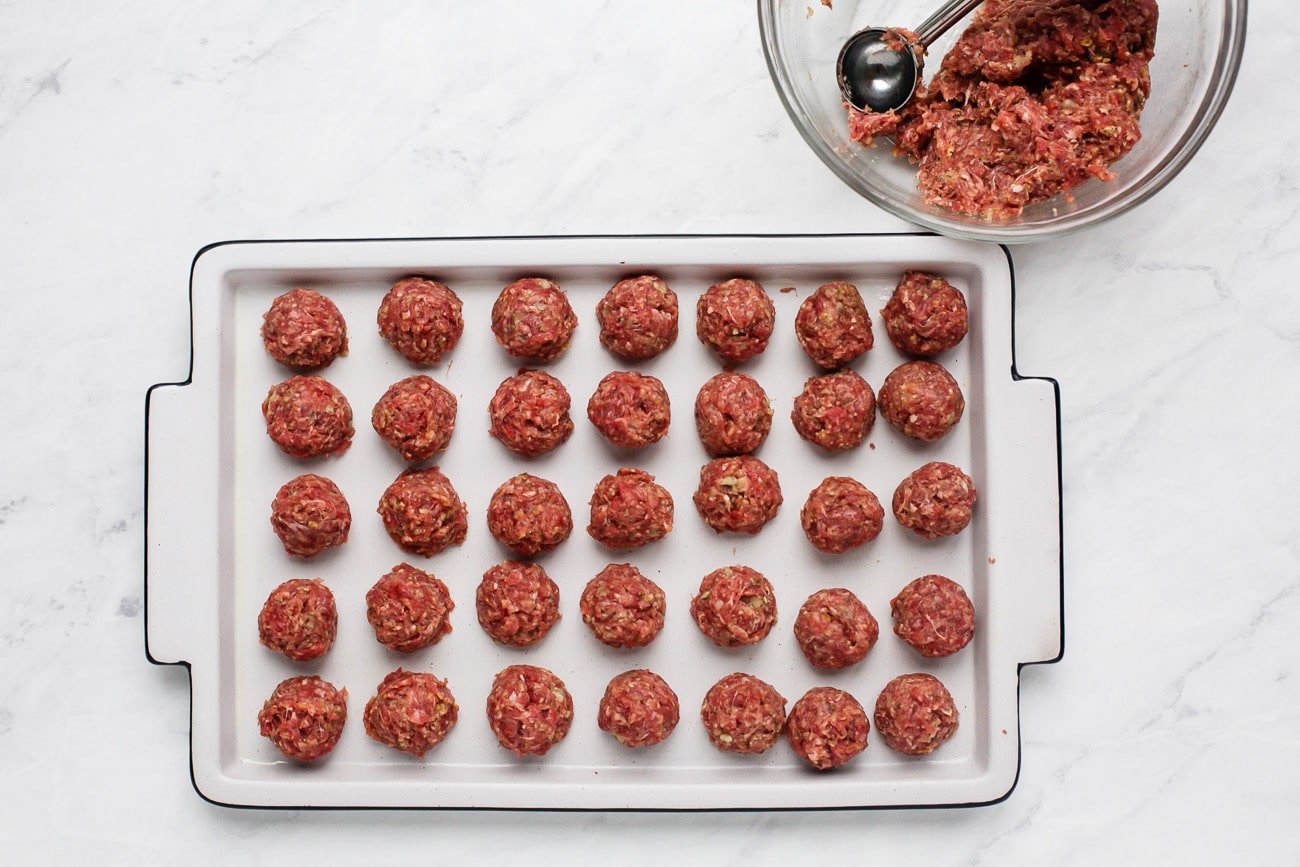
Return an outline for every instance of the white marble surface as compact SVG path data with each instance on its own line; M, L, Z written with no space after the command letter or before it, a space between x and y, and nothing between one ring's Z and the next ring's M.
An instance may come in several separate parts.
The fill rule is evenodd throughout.
M1016 251L1020 369L1059 378L1063 396L1067 539L1067 650L1064 662L1023 672L1024 761L1019 788L1005 804L977 810L854 814L606 815L263 813L212 808L193 795L187 773L188 685L185 671L145 663L141 624L143 391L150 382L182 376L187 358L185 279L194 250L225 238L587 232L846 231L899 228L835 181L800 142L769 85L750 2L576 2L547 4L220 2L49 3L0 2L0 402L0 842L6 863L285 863L290 859L563 865L600 850L613 863L784 863L808 857L946 864L1287 863L1300 852L1300 678L1293 677L1300 612L1299 460L1300 294L1293 283L1300 260L1300 121L1264 111L1257 90L1300 85L1287 53L1300 34L1281 0L1255 3L1248 63L1222 124L1189 169L1149 205L1088 235Z

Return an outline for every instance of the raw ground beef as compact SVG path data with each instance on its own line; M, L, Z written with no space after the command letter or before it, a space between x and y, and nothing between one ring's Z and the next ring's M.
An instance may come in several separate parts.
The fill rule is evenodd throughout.
M890 340L899 351L917 357L930 357L958 345L969 331L968 310L964 295L944 278L924 272L910 270L905 272L881 313Z
M514 476L496 489L491 498L487 512L487 523L489 531L497 541L519 556L529 557L552 551L567 540L573 529L571 510L567 501L555 483L526 473Z
M739 363L761 354L766 348L775 325L775 308L769 296L759 283L745 279L733 279L711 286L697 301L697 334L700 340L724 362Z
M875 644L879 635L879 627L875 618L857 596L847 589L833 588L818 591L809 597L800 608L794 627L794 634L805 656L814 667L821 669L841 669L862 662Z
M416 375L401 380L389 387L376 404L372 413L372 426L382 439L399 451L406 461L423 461L446 449L450 442L455 425L457 410L457 400L451 392L428 376Z
M733 673L722 678L709 689L702 702L701 716L708 738L719 750L743 754L759 754L773 747L783 731L786 720L786 701L774 687L758 678L745 673Z
M566 296L556 283L542 278L525 278L507 285L501 292L493 306L491 314L491 327L498 343L512 356L542 363L557 360L567 349L577 325L577 318Z
M870 385L855 371L846 369L834 373L807 379L800 395L796 397L791 415L792 423L801 437L830 451L845 451L859 446L870 433L874 425L876 409L876 397Z
M810 690L793 705L787 721L787 735L794 752L818 770L827 770L845 764L866 749L870 723L866 712L855 698L843 690L831 687L817 687Z
M565 442L573 432L574 425L570 415L571 399L567 390L559 380L543 371L525 369L502 381L489 403L490 433L509 449L524 456L533 457L549 452Z
M599 729L609 733L620 743L629 748L638 748L652 746L663 741L672 733L680 719L679 698L662 677L647 669L634 669L615 676L609 683L599 705L597 719Z
M281 584L270 593L258 616L259 641L262 645L292 660L301 662L319 658L329 650L336 636L337 626L337 611L334 596L320 579L292 579Z
M337 744L347 719L347 689L340 690L317 676L290 677L278 684L259 712L258 721L261 735L267 738L287 757L306 762L315 761L329 753Z
M938 679L929 674L915 673L898 676L890 681L881 692L875 705L874 718L878 733L890 748L905 755L921 756L930 754L955 734L959 724L959 715L951 695Z
M385 491L379 502L378 512L391 539L406 551L425 556L432 556L451 546L463 543L467 532L467 509L448 478L435 467L421 470L406 470Z
M601 380L589 401L587 409L588 418L601 434L613 445L625 448L641 448L657 442L667 434L671 418L669 396L662 382L655 377L634 372L615 371L607 375Z
M261 336L267 352L279 363L299 369L316 369L328 366L336 357L348 354L348 341L345 320L333 301L313 290L298 288L276 297L263 317Z
M972 640L975 630L975 611L971 601L961 586L941 575L926 575L911 581L891 602L891 612L894 622L894 633L924 656L932 658L949 656L961 650Z
M879 394L881 415L905 436L924 441L935 441L948 434L964 414L965 402L957 382L942 366L930 361L912 361L899 366L887 376Z
M598 302L596 312L600 327L600 343L616 355L627 360L644 360L655 357L674 343L678 333L678 298L663 280L655 276L648 275L620 280Z
M443 283L420 277L408 277L397 282L381 301L377 317L379 333L387 342L410 362L417 365L434 365L454 349L463 333L462 302L454 292Z
M825 553L836 554L858 547L874 540L882 530L884 511L877 498L865 485L849 477L833 476L825 479L810 493L801 511L801 524L807 537L814 547Z
M412 672L399 668L385 677L367 704L363 716L365 732L376 741L419 758L443 741L457 721L458 707L446 681L431 674Z
M592 538L613 549L627 549L639 547L662 539L673 529L674 505L670 493L656 482L651 474L638 469L622 468L612 475L606 475L597 483L590 501L591 515L588 531Z
M585 587L580 599L580 611L583 620L597 639L608 646L618 648L635 648L647 646L658 636L665 623L666 597L662 588L629 564L611 564L602 569Z
M691 613L702 633L718 646L731 648L754 644L765 638L771 631L777 620L777 608L775 594L770 581L759 572L747 566L735 565L714 570L702 579L698 593L691 601Z
M954 465L944 462L930 462L917 469L903 480L895 490L892 501L892 510L899 523L928 541L957 534L969 525L977 495L976 487L970 477Z
M559 619L559 588L541 566L529 563L509 561L489 567L476 591L476 606L479 623L487 634L498 643L518 647L529 647L544 638Z
M874 340L870 315L858 290L854 285L844 282L832 282L820 287L800 305L795 324L796 335L805 352L819 366L828 369L836 369L854 360L871 349Z
M717 458L701 468L700 482L693 499L698 511L705 523L717 532L729 532L755 534L774 517L783 501L777 473L759 459L748 456Z
M487 703L487 714L490 726L501 746L518 756L543 756L568 734L573 719L573 701L562 680L546 668L528 665L512 665L498 673L494 679Z
M329 382L319 376L296 376L271 387L262 407L268 435L283 452L297 458L311 458L343 453L350 446L354 432L352 410L345 396Z
M341 491L331 480L315 474L305 474L292 479L280 488L273 501L270 521L273 529L288 554L309 559L322 551L344 544L348 539L351 523L350 508Z
M727 371L711 377L698 392L695 404L695 421L701 441L706 451L714 457L750 454L761 446L770 432L773 412L768 395L753 377L739 372Z
M366 594L367 618L379 643L396 652L409 653L431 646L452 631L450 615L455 606L445 583L431 574L405 563L400 563L375 583Z

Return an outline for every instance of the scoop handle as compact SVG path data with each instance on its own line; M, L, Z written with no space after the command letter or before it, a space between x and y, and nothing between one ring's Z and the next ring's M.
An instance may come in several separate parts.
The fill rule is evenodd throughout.
M978 6L982 4L983 0L949 0L924 21L916 30L917 37L916 42L926 48L940 37L954 25L965 17Z

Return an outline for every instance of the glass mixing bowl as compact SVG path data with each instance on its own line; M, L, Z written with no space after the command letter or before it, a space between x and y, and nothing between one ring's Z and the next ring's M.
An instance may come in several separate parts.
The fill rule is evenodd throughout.
M1154 195L1187 164L1213 127L1230 95L1240 62L1245 35L1247 0L1162 0L1151 73L1151 93L1141 117L1142 139L1134 149L1111 167L1117 177L1107 182L1091 180L1073 190L1073 202L1061 196L1027 207L1019 217L1003 220L970 217L925 204L917 191L914 168L904 158L891 156L887 140L868 148L848 139L846 113L835 77L835 59L844 40L863 27L876 25L914 27L937 7L939 0L835 0L831 9L816 0L757 0L762 40L771 75L781 99L802 137L827 166L856 191L891 214L945 235L1012 243L1060 237L1123 213ZM930 48L926 72L934 71L967 23L962 21Z

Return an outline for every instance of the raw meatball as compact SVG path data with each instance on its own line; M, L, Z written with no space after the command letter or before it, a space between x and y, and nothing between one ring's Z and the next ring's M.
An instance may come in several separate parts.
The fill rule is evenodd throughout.
M913 356L930 357L958 345L969 331L967 304L963 294L943 278L920 271L906 271L881 313L891 342L902 352Z
M899 676L890 681L880 693L875 706L874 717L877 730L888 747L909 756L929 755L955 734L959 723L959 715L951 695L938 679L929 674L914 673Z
M488 569L477 589L476 604L479 623L487 634L498 643L519 647L531 646L543 638L560 618L558 586L539 565L507 560Z
M376 694L367 703L363 718L366 733L376 741L419 758L443 741L457 721L458 707L446 681L431 674L412 672L399 668L387 675L379 685Z
M702 579L698 595L691 600L691 613L701 631L718 646L733 648L757 643L769 634L776 622L777 610L774 589L766 577L754 569L739 564L714 570Z
M858 290L854 285L844 282L833 282L821 286L801 304L796 319L795 327L798 340L809 357L820 367L833 370L854 360L872 348L874 339L870 315Z
M467 509L448 478L435 467L421 470L406 470L386 489L379 502L378 510L389 536L406 551L425 556L432 556L451 546L463 544L467 531Z
M660 380L655 377L633 372L616 372L606 375L598 385L588 404L588 418L604 437L614 445L626 448L641 448L657 442L666 435L670 422L670 404L668 394Z
M319 376L296 376L271 387L262 407L268 435L284 453L297 458L310 458L343 453L350 445L354 431L351 408L346 398L335 386Z
M768 396L756 379L743 373L727 371L713 376L700 388L695 405L695 419L700 438L707 452L714 457L748 454L757 450L765 440L770 430L773 413Z
M299 557L310 558L323 551L344 544L348 538L351 522L350 508L341 491L331 480L315 474L304 474L291 480L279 489L272 503L271 525L287 553Z
M880 391L880 410L885 419L906 436L925 441L934 441L943 437L958 423L964 411L965 402L958 384L943 367L933 362L913 361L901 365L888 375Z
M878 622L857 596L847 589L833 588L818 591L808 598L800 609L794 627L794 634L805 656L814 667L822 669L841 669L862 662L876 643L879 633Z
M295 661L308 661L320 657L329 650L336 636L337 626L337 612L334 596L320 579L292 579L281 584L270 593L258 616L259 641L262 645Z
M600 729L609 733L620 743L629 748L647 747L660 743L672 733L680 719L679 698L662 677L647 669L635 669L615 676L609 683L599 706L597 720Z
M347 689L340 690L317 676L290 677L278 684L257 715L261 735L271 740L278 750L289 758L310 762L325 756L336 746L347 719Z
M817 687L810 690L794 704L787 721L787 735L794 752L818 770L827 770L844 764L866 750L870 723L866 712L858 701L849 693L833 687Z
M444 354L453 351L463 333L462 302L452 290L442 283L419 277L410 277L397 281L381 302L377 318L380 335L409 361L417 365L436 365Z
M678 333L678 297L661 278L648 275L621 280L608 291L597 305L596 311L600 326L600 343L615 355L631 360L643 360L655 357L674 343Z
M975 611L971 601L961 586L941 575L926 575L911 581L891 602L891 613L894 620L894 633L925 657L944 657L958 652L972 640L975 629Z
M697 301L697 333L700 340L724 362L742 362L761 354L765 349L774 329L775 309L770 297L759 283L745 279L733 279L711 286Z
M730 532L756 534L774 517L783 501L777 473L760 460L749 456L717 458L702 467L699 486L694 496L695 505L705 523L717 532Z
M913 472L900 483L893 496L892 509L898 522L928 540L956 534L969 525L977 495L972 479L954 465L943 462L930 462Z
M263 318L261 336L267 352L279 363L299 369L318 369L329 365L336 357L348 354L348 341L345 320L335 304L328 298L313 290L297 288L275 298Z
M708 738L719 750L744 754L759 754L775 745L785 725L786 717L785 709L786 701L771 685L749 674L733 673L722 678L709 689L702 703L701 715Z
M404 379L390 386L374 407L372 414L372 425L379 436L399 451L406 461L422 461L447 448L455 426L458 401L451 392L428 376L416 375Z
M539 362L548 362L556 359L566 351L577 324L576 316L566 296L554 282L540 278L526 278L511 283L503 289L493 306L491 316L491 327L498 343L512 356Z
M838 372L808 379L800 395L795 399L791 419L799 435L806 440L830 451L842 451L858 447L871 432L875 421L876 399L871 386L854 370L843 370Z
M807 537L814 547L825 553L837 554L873 541L882 532L884 511L875 494L861 483L849 477L833 476L825 479L810 493L801 511L801 524Z
M514 476L495 490L486 512L489 532L502 544L518 555L528 557L552 551L565 541L571 533L573 525L569 504L554 482L525 473Z
M366 594L367 618L379 643L397 652L410 653L437 643L452 630L450 615L455 606L446 584L431 574L405 563L400 563L376 582Z
M571 398L566 388L558 379L542 371L524 369L500 383L489 405L490 433L509 449L524 456L535 457L551 451L566 441L573 432L574 425L570 415Z
M580 612L583 620L598 640L609 646L617 648L634 648L647 646L654 640L663 628L665 620L666 598L663 589L630 564L610 564L603 569L585 587L580 600Z
M614 475L607 475L597 483L590 502L591 514L588 532L594 539L613 549L626 549L639 547L663 539L673 528L674 504L668 491L654 481L654 476L642 470L622 468Z
M573 719L573 701L562 680L546 668L528 665L512 665L499 672L494 679L487 703L488 721L501 746L518 756L543 756L567 735Z

